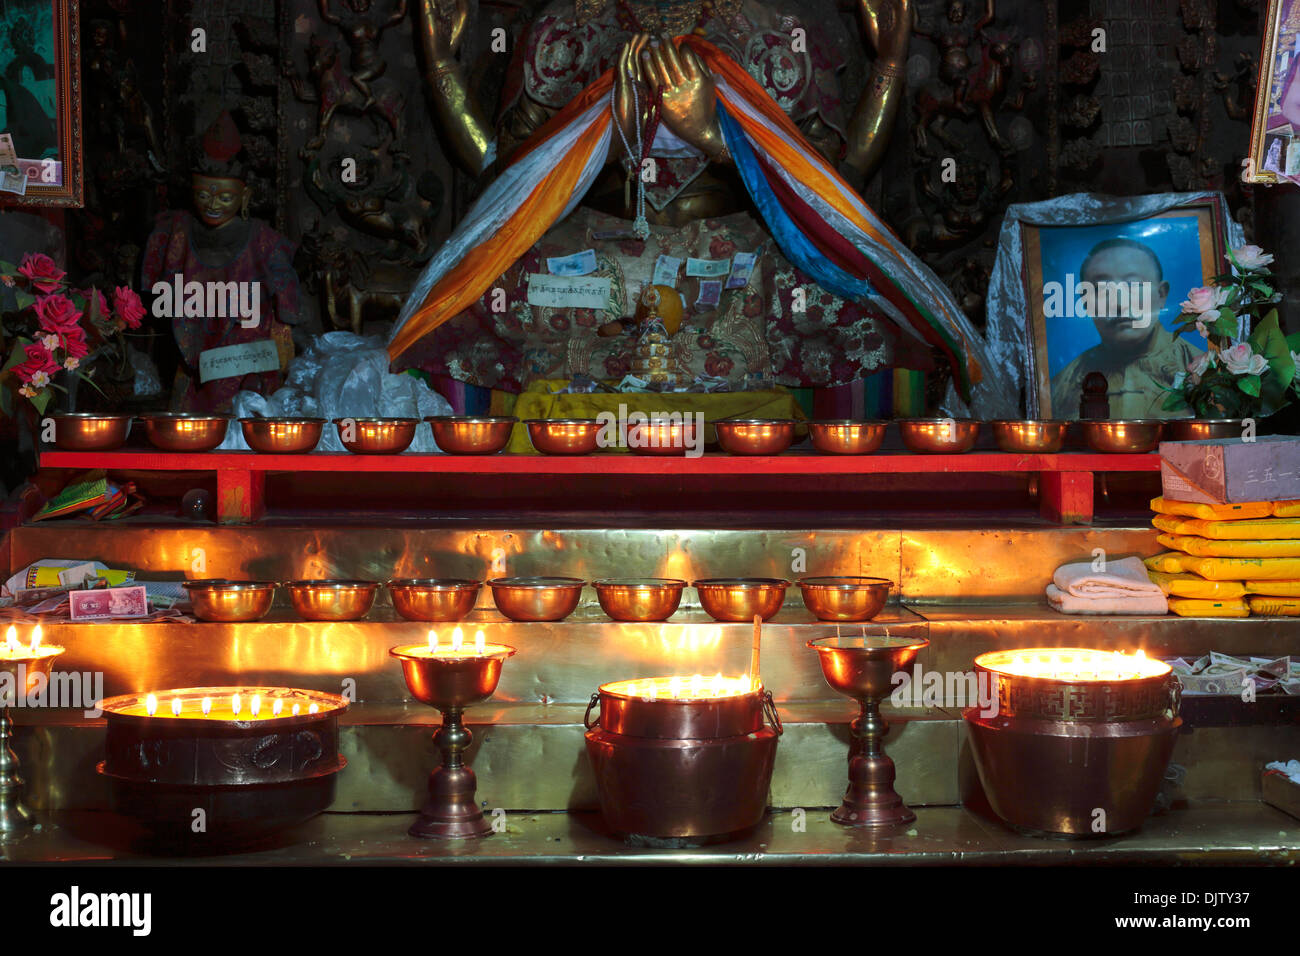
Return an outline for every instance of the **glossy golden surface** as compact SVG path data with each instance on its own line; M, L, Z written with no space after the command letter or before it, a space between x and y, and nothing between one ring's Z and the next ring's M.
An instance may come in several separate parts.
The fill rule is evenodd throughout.
M886 579L860 576L822 576L802 578L798 583L806 606L820 621L856 622L871 620L883 609L893 582Z
M595 420L558 420L529 420L525 422L533 446L542 454L567 455L579 455L592 453L596 450L598 436L602 426Z
M775 616L783 605L785 592L791 583L783 579L761 578L732 578L728 579L706 579L694 581L692 585L698 593L702 607L714 620L726 622L750 622L757 613L765 621Z
M505 660L517 652L512 646L493 645L491 654L446 658L432 657L427 654L427 645L413 644L393 647L389 653L401 662L404 678L411 693L418 701L441 710L453 707L463 708L490 698L496 690Z
M689 448L700 448L704 438L699 433L694 420L682 421L652 421L630 425L628 429L627 444L632 453L643 455L677 456L684 455Z
M871 454L879 449L884 439L888 423L881 421L825 420L815 420L808 423L809 433L813 446L822 453L858 455Z
M979 435L980 423L969 419L905 419L898 422L904 446L915 454L944 454L965 453L972 449Z
M679 607L687 581L679 579L641 578L596 580L593 584L600 606L612 620L626 622L646 622L663 621L672 615Z
M520 622L548 622L561 620L571 614L577 606L586 582L581 579L558 577L516 577L491 580L487 582L491 588L496 607L510 620Z
M183 414L160 414L143 415L146 436L154 446L167 451L197 453L209 451L220 445L225 438L230 420L223 416L202 416Z
M1148 453L1156 450L1161 439L1164 423L1159 420L1085 420L1080 422L1086 440L1090 448L1100 453Z
M1001 451L1011 453L1040 453L1047 454L1059 452L1064 445L1069 427L1069 421L1037 420L998 420L990 423L994 439Z
M1175 419L1165 421L1161 440L1170 441L1197 441L1222 438L1240 438L1243 433L1243 419Z
M299 616L308 621L354 621L363 618L370 610L379 586L378 582L349 580L305 580L288 582L283 584L290 597L292 605Z
M127 415L110 415L91 413L71 413L51 416L55 423L54 434L55 445L60 449L71 451L104 451L116 449L124 443L129 433L132 419Z
M317 446L326 420L315 418L242 418L240 423L244 438L250 448L260 453L285 454L310 452Z
M55 645L43 644L33 653L26 653L26 648L21 652L24 656L0 658L0 673L8 676L5 690L26 696L32 694L43 681L48 682L52 668L57 658L65 652L65 648ZM0 694L0 706L4 704L5 694ZM24 683L19 686L20 675Z
M204 621L224 623L251 622L259 620L268 612L273 601L276 587L274 582L255 581L248 582L209 579L205 580L186 581L183 585L192 603L195 616Z
M474 607L483 582L467 579L447 578L443 579L396 579L388 582L387 587L394 608L400 616L407 620L431 622L452 622L462 620Z
M871 698L880 699L888 696L894 688L893 675L908 666L920 651L931 643L927 638L864 635L823 637L808 641L807 646L817 651L823 674L827 682L836 692L860 701Z
M333 420L342 443L348 451L358 454L397 454L406 450L413 440L420 420L413 418L340 418Z
M777 455L789 448L795 436L795 422L791 420L737 420L713 422L721 447L729 453L739 455Z
M476 417L432 416L425 419L430 424L435 442L442 451L449 454L465 454L469 455L494 454L505 448L517 419L513 417Z

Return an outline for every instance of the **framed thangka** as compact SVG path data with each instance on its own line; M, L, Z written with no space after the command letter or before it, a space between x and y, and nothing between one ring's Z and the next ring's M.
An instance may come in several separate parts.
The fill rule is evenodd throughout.
M1268 183L1288 182L1300 183L1300 61L1300 0L1270 0L1265 20L1252 131L1251 151L1243 178L1249 181Z
M72 0L0 0L0 204L82 206L82 157L78 17L78 4Z
M1204 285L1227 269L1221 208L1217 201L1203 199L1140 219L1093 224L1023 225L1023 278L1028 317L1030 388L1036 391L1039 418L1078 419L1084 379L1092 371L1106 376L1111 418L1175 418L1179 414L1162 409L1170 382L1207 348L1201 335L1178 335L1176 321L1187 290Z

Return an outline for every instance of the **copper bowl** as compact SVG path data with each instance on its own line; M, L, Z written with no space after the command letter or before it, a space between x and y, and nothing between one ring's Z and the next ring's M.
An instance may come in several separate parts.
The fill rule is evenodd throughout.
M998 420L990 423L995 441L1002 452L1031 454L1038 453L1049 454L1059 452L1064 445L1070 422L1062 420Z
M563 620L578 606L585 580L563 577L515 577L487 581L492 590L494 602L503 615L515 622L549 622Z
M788 449L794 440L796 424L793 420L766 419L717 421L713 423L721 447L729 453L739 455L777 455Z
M420 420L415 418L386 418L382 417L364 418L343 417L333 420L341 442L348 451L358 454L398 454L406 450L414 439Z
M462 620L474 607L483 582L475 580L447 578L443 579L396 579L388 582L387 587L394 607L400 616L407 620L433 622L450 622Z
M628 425L627 446L634 454L656 456L683 456L690 450L702 451L703 436L695 418L688 414L684 420L665 419L652 416L648 421Z
M971 451L979 435L980 423L969 419L933 418L929 419L905 419L898 422L904 446L915 454L956 454Z
M529 420L525 422L532 443L536 450L544 454L561 455L582 455L596 451L598 437L602 427L599 421L587 419L555 419L551 420Z
M600 579L592 583L601 607L612 620L627 622L653 622L667 620L679 607L686 581L678 579L653 578Z
M858 421L842 419L838 420L815 420L808 423L809 432L813 446L820 452L835 454L864 455L878 451L884 440L887 423L882 421Z
M425 419L430 424L435 442L444 453L459 455L483 455L499 453L508 443L514 426L519 420L513 417L476 417L432 416Z
M380 583L373 581L349 580L300 580L285 583L295 610L302 619L312 621L352 621L361 619L367 614L373 603Z
M1154 452L1158 447L1162 434L1164 422L1160 420L1082 420L1081 424L1087 444L1096 452L1137 454Z
M726 622L750 622L757 613L766 621L777 614L783 605L785 592L790 585L789 581L782 579L759 578L700 579L692 584L699 594L702 607L715 620Z
M1243 419L1175 419L1165 421L1162 436L1162 441L1199 441L1226 438L1241 438L1243 433Z
M892 583L887 579L858 576L821 576L802 578L798 583L806 606L819 620L828 621L854 622L872 620L885 605Z
M240 422L245 442L256 452L274 454L298 454L312 451L319 441L325 421L320 418L304 418L285 417L281 418L241 418Z
M195 616L201 620L212 622L248 622L260 620L270 609L277 585L273 582L255 581L244 582L221 579L208 579L182 582L193 607Z
M90 413L69 413L49 416L55 422L54 439L57 448L70 451L106 451L116 449L123 445L129 433L132 419L129 415Z
M203 416L180 413L152 413L142 417L147 437L153 445L166 451L196 453L211 451L221 444L226 435L230 419L223 416Z

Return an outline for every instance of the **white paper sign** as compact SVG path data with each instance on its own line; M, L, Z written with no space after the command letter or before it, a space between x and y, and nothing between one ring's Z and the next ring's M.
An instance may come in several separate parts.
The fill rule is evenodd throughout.
M215 348L201 352L199 358L200 383L231 377L241 377L247 374L279 370L280 365L279 356L275 343L269 339Z
M613 279L606 277L565 277L533 273L529 275L527 301L529 305L554 308L581 308L604 310L608 306Z
M687 277L701 277L718 278L728 274L731 267L731 259L706 259L688 258L686 271Z
M595 271L597 267L596 255L593 248L567 256L547 258L547 268L552 276L585 276Z
M682 263L680 258L661 254L656 260L652 281L652 284L676 287L677 275Z

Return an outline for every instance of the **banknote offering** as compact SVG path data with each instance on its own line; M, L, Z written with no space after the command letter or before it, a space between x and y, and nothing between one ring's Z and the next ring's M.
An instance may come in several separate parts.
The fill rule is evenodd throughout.
M146 587L138 585L126 587L72 591L68 593L70 616L71 621L101 620L120 618L143 618L149 615Z
M1184 695L1222 695L1237 696L1241 694L1248 677L1252 681L1255 694L1276 691L1288 694L1300 694L1300 659L1289 657L1271 659L1258 657L1236 657L1218 652L1213 652L1194 661L1179 658L1168 661L1182 683Z
M27 178L20 168L11 134L5 133L0 133L0 190L25 196Z

